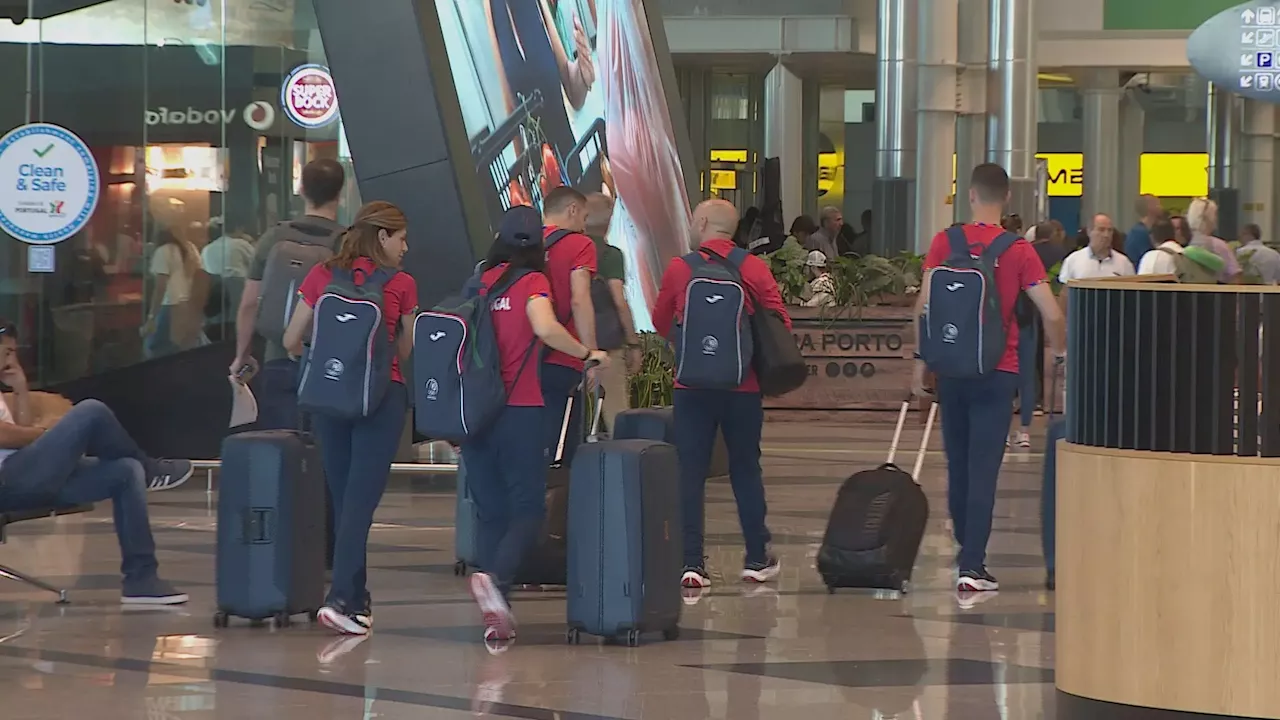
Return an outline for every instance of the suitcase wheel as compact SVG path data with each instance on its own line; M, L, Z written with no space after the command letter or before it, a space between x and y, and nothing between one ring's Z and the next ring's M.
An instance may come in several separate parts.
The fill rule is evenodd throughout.
M680 629L678 626L669 628L663 631L663 638L667 641L674 641L679 639L680 635Z
M828 585L827 588L829 594L834 595L836 591L836 587L833 585Z
M900 587L900 592L905 595L909 593L911 589L911 584L909 580L902 580Z
M292 625L292 618L288 613L283 611L271 616L269 623L271 629L278 629L287 628Z
M465 576L467 569L467 563L462 560L458 560L454 565L453 569L454 575L460 577Z
M638 647L640 643L640 633L636 630L630 630L619 636L617 640L621 643L625 642L628 647Z
M229 616L226 612L219 611L214 614L212 620L215 628L226 628L229 624Z
M569 628L566 633L566 643L572 645L576 645L580 643L581 635L579 628Z

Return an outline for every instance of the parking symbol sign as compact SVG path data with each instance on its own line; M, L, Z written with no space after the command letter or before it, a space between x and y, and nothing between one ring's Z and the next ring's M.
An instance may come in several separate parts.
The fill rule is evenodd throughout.
M1259 68L1272 68L1274 61L1274 53L1269 51L1256 52L1255 65Z

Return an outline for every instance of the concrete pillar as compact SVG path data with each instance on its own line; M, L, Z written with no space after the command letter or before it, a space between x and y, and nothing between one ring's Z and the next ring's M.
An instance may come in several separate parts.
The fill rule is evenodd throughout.
M990 0L989 68L991 75L988 87L989 117L987 128L987 159L1005 168L1011 179L1011 197L1009 210L1028 218L1035 216L1036 150L1038 118L1038 83L1037 78L1035 0Z
M956 124L955 157L955 195L952 221L963 222L970 220L970 209L968 203L969 178L973 167L986 161L987 89L989 54L989 0L958 0L959 13L958 24L957 56L962 67L959 92L960 106Z
M780 61L765 78L764 102L765 136L765 157L777 157L780 161L780 196L782 201L784 221L789 226L791 219L804 212L804 119L802 109L804 100L803 80Z
M915 106L917 77L915 72L918 5L911 0L877 0L876 162L872 196L873 230L872 245L875 252L888 254L915 247L914 230L914 178L917 135Z
M1101 213L1110 216L1118 227L1122 227L1127 216L1121 217L1119 170L1120 138L1120 107L1123 91L1119 84L1119 75L1117 70L1096 70L1082 76L1083 112L1083 150L1084 160L1081 223L1087 225L1095 214Z
M1116 219L1118 226L1124 229L1137 220L1134 212L1136 205L1136 199L1141 193L1140 170L1142 154L1144 150L1145 122L1145 112L1133 93L1127 93L1121 101L1119 112L1119 138L1118 207L1122 217Z
M947 201L952 189L952 166L956 148L958 38L957 34L958 0L926 0L918 15L919 59L917 69L918 84L916 194L914 243L909 248L919 253L925 252L932 235L951 224L954 211Z
M1273 208L1275 203L1274 162L1276 156L1277 122L1277 107L1273 104L1248 99L1244 103L1242 143L1240 149L1239 170L1242 210L1239 224L1254 223L1260 225L1263 239L1274 240ZM1237 236L1230 236L1225 239L1234 240Z
M1238 233L1241 204L1238 179L1236 170L1237 144L1240 133L1240 99L1224 89L1210 83L1208 88L1206 129L1209 165L1210 196L1219 205L1218 232L1220 236L1235 237Z

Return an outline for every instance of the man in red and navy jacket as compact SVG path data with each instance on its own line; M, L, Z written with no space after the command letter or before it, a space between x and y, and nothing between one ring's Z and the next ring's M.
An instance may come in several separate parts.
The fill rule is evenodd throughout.
M766 582L777 576L780 563L769 551L770 534L765 522L767 508L760 461L763 418L762 397L753 369L735 390L688 389L677 385L674 394L674 433L680 463L684 533L684 568L681 583L684 588L701 589L710 586L703 549L705 482L718 427L722 432L729 457L731 483L739 511L746 548L742 580ZM737 209L725 200L713 199L701 203L694 211L693 230L705 257L713 253L726 257L736 246L733 239L739 220ZM686 289L692 277L692 269L682 258L675 258L664 274L652 317L657 333L670 338L674 325L683 317ZM790 320L777 285L766 263L757 256L746 256L740 268L742 280L748 291L747 312L758 312L751 298L756 298L765 309L777 312L790 328Z

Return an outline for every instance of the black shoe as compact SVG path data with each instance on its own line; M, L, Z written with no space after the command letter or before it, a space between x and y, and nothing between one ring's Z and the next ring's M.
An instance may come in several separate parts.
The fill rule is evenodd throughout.
M998 581L984 568L977 570L963 570L959 572L957 583L957 590L963 591L982 592L999 591Z
M1049 570L1046 575L1045 586L1046 590L1051 591L1056 591L1056 570Z

